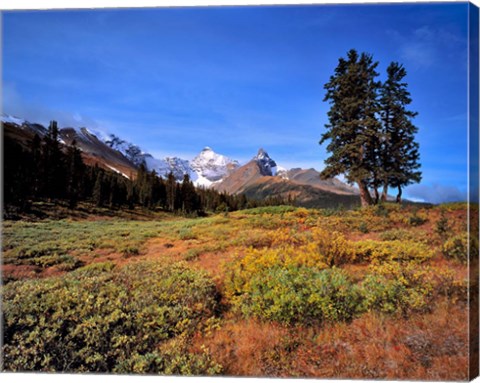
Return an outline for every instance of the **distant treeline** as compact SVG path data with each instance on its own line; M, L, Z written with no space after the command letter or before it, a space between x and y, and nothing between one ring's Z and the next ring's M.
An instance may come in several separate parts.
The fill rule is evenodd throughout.
M4 207L13 207L21 211L28 211L32 201L43 200L58 200L67 201L72 210L81 201L91 202L100 207L120 208L132 208L139 206L151 209L159 208L164 210L188 215L203 214L207 212L232 211L252 207L283 204L287 202L280 198L270 198L260 201L248 199L245 195L231 195L210 189L195 187L187 174L181 183L177 181L171 172L166 179L161 178L153 171L149 172L142 163L139 167L136 178L131 180L115 172L105 170L97 166L89 166L84 163L81 153L74 142L66 147L59 143L57 123L52 121L45 136L41 139L37 134L26 147L8 137L4 137Z

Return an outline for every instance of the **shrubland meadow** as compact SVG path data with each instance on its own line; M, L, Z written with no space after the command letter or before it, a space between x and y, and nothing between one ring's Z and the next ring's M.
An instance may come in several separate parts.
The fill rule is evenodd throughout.
M430 380L467 380L469 376L469 332L469 288L478 299L478 279L469 282L469 263L478 253L478 231L478 209L466 203L431 204L402 201L402 189L422 179L419 145L415 138L418 129L412 122L417 113L409 110L411 100L405 80L406 70L400 63L390 63L384 82L377 81L377 64L371 55L350 50L324 86L330 107L319 144L327 143L325 167L308 186L272 174L276 162L257 159L231 172L232 185L246 183L254 172L253 184L262 191L271 180L293 192L315 190L321 179L331 186L318 199L328 199L330 208L305 208L291 195L273 195L257 200L244 193L196 187L186 172L181 181L171 173L164 177L140 163L130 177L113 171L97 158L87 157L75 144L61 145L56 122L29 140L14 138L30 126L10 126L14 137L6 137L5 198L2 246L3 370L11 371L140 373L157 374ZM339 205L345 200L337 175L358 187L348 197L355 203ZM261 172L260 164L268 165L269 174Z
M467 205L462 203L431 206L386 203L362 209L308 209L289 206L266 206L193 218L138 208L118 212L81 203L78 208L83 214L65 214L69 206L44 202L34 207L45 212L43 219L5 220L3 224L3 308L4 322L3 369L10 371L48 371L263 376L461 380L467 379L468 352L467 267Z

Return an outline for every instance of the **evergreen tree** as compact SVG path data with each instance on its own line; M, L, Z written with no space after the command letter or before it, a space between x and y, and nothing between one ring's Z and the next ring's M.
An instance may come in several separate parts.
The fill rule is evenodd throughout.
M162 208L166 208L166 189L165 184L162 178L158 177L155 171L152 171L151 175L152 179L152 201L154 206L161 206Z
M177 203L176 200L176 181L174 176L172 172L170 172L167 177L166 185L166 201L167 209L170 211L174 211Z
M85 166L83 162L80 150L76 146L76 142L74 139L72 143L67 150L67 161L68 165L67 170L67 194L70 208L74 208L76 206L78 199L82 196L83 188L83 182L84 176Z
M181 189L182 211L187 214L197 211L199 208L198 197L193 184L190 180L189 174L185 174L182 183Z
M30 147L31 154L32 160L32 182L31 186L32 196L38 198L42 189L42 171L43 167L42 160L42 155L41 140L38 134L35 134L32 140Z
M134 182L133 182L129 180L127 184L126 191L126 201L130 209L133 209L135 204L136 198L136 192Z
M32 160L31 153L23 149L21 145L5 136L4 141L3 161L4 159L3 180L3 195L5 205L10 205L15 206L23 211L28 210L28 199L31 195L31 174Z
M378 75L375 69L379 63L373 61L372 56L365 53L359 54L353 49L347 53L347 59L340 58L334 74L324 86L327 92L323 101L328 101L331 105L328 115L329 123L324 126L328 129L321 137L320 144L330 141L327 147L330 157L325 160L326 166L320 176L325 179L344 174L348 182L358 184L362 206L369 205L373 203L368 187L377 181L378 175L379 132L381 128L380 123L375 116L378 111L377 92L380 85L375 79Z
M153 179L149 175L143 162L139 167L135 184L136 184L136 188L138 192L139 203L145 207L149 207L151 205L153 188Z
M403 80L406 75L406 71L403 66L393 61L387 69L387 78L380 90L381 117L384 136L382 152L380 157L381 161L383 191L381 200L386 200L389 186L398 188L397 201L401 203L402 187L421 180L421 176L419 160L419 146L414 137L418 130L411 120L418 114L407 109L412 100L407 89L407 85Z
M65 157L61 150L58 138L59 132L56 121L51 121L47 133L44 137L43 152L43 165L44 195L48 198L52 199L59 198L65 195L66 189Z
M105 199L105 192L103 172L99 171L97 174L97 176L94 187L93 192L93 198L96 205L100 207L104 205Z
M175 184L175 195L173 211L177 212L181 210L182 208L182 198L181 187L176 181Z

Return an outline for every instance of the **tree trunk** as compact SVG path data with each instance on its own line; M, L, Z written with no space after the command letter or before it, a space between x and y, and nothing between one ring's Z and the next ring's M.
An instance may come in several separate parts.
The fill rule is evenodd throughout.
M374 189L374 204L377 205L379 201L380 197L379 194L378 189L376 186Z
M401 196L402 198L402 190L401 186L398 186L398 193L396 198L396 202L399 203L401 203L402 199Z
M373 204L373 201L367 187L363 181L357 181L360 193L361 206L364 207L369 206Z
M385 184L382 192L381 200L382 202L386 202L387 200L388 190L388 186L389 185Z

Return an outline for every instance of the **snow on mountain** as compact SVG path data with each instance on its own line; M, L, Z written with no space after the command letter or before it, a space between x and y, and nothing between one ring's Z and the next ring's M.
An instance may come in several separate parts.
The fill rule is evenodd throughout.
M198 178L205 187L214 182L219 181L232 171L240 166L239 162L222 155L215 153L210 147L206 147L191 161L190 165L193 171L197 174Z
M276 171L276 175L284 179L288 180L289 178L288 173L288 169L284 168L285 167L279 166L277 164Z
M171 171L175 178L175 179L179 181L183 180L184 175L188 174L193 181L193 172L191 168L188 160L184 160L180 158L176 157L166 157L163 159L157 159L149 154L143 154L144 160L146 166L149 171L155 170L158 175L164 178L166 178Z
M11 123L20 126L27 122L26 121L26 120L13 116L5 114L2 113L0 117L1 122L7 123Z
M188 174L193 183L197 186L209 187L214 183L219 181L227 175L234 169L240 166L238 161L232 160L222 155L215 153L211 148L205 147L194 159L190 161L175 157L167 157L163 159L158 159L149 154L144 154L143 159L148 170L155 170L157 174L166 178L171 171L176 179L181 181L186 173Z
M125 178L130 179L130 177L116 168L107 164L106 165L107 167L112 170L118 174L120 174L125 177Z

